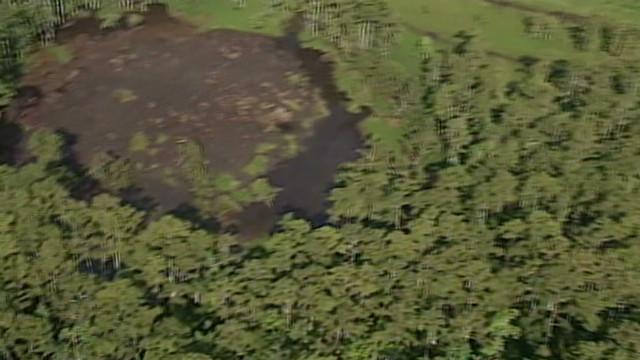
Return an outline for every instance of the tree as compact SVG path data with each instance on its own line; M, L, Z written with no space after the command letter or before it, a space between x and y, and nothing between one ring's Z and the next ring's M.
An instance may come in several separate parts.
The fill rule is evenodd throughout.
M586 50L588 45L589 45L589 41L586 28L583 26L572 26L568 28L569 34L575 48L582 51Z
M133 185L134 178L133 165L129 159L120 157L110 152L105 152L103 151L96 154L93 158L89 167L89 174L99 180L106 188L117 191L127 188Z
M62 137L47 130L39 129L34 132L29 138L28 147L30 151L38 160L48 164L49 163L56 162L62 160L63 155L62 152L62 148L64 144Z

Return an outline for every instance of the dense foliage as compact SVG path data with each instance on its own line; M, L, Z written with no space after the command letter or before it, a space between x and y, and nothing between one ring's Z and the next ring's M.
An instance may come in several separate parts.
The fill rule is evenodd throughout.
M506 81L497 78L491 59L474 47L473 37L460 33L461 42L424 58L417 93L407 93L404 134L400 150L390 151L373 140L362 159L342 169L332 196L332 225L314 229L305 221L286 216L279 233L237 255L232 235L208 233L172 215L150 222L146 214L122 205L120 199L103 193L86 202L70 196L68 180L78 176L63 165L62 138L45 131L36 131L27 145L37 160L19 167L0 165L0 359L202 360L207 359L456 359L496 359L631 360L640 357L640 185L640 103L637 96L639 73L634 59L612 55L607 64L589 68L561 59L550 62L521 57L519 71ZM383 19L373 6L373 19L349 33L341 46L360 44L364 52L389 43L370 40L369 25L387 40L389 26L376 27ZM32 33L17 26L30 7L0 19L2 35L26 41ZM92 174L108 178L112 186L122 187L126 179L108 177L126 165L105 155L97 160L110 164L111 172ZM193 161L194 181L211 181L198 163ZM0 91L10 92L15 80L3 71ZM313 17L312 32L331 34L332 30ZM353 0L335 3L354 6L364 2Z

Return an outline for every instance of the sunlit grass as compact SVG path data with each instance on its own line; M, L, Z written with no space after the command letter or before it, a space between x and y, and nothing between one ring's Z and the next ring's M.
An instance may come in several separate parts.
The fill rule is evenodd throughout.
M275 13L271 13L265 2L257 1L247 1L244 8L239 9L234 6L233 1L213 1L191 0L166 0L170 12L175 15L185 19L199 27L202 30L209 30L221 28L225 28L263 33L271 35L278 35L282 33L280 25L280 17Z
M395 12L400 22L413 30L414 35L419 36L432 32L447 40L452 41L455 34L462 30L472 33L476 35L475 41L480 48L490 52L500 53L515 58L526 55L551 60L562 58L578 63L589 63L596 59L604 59L604 55L596 50L583 52L574 49L566 29L570 24L561 22L552 16L537 14L510 7L499 6L480 0L431 0L427 2L410 0L389 0L388 4ZM522 21L526 16L539 15L552 25L551 39L533 38L524 35ZM406 55L402 55L411 44L412 39L401 36L401 43L392 56L409 59ZM403 59L403 64L410 64Z
M523 4L542 9L557 11L562 11L596 18L600 20L605 20L614 21L618 23L624 22L633 25L637 25L640 14L640 3L636 0L535 0L511 0L518 4Z
M419 53L417 49L417 44L420 40L422 36L411 32L401 27L401 31L398 35L398 40L397 44L389 56L389 60L393 61L402 65L405 70L415 75L419 74L420 64L420 60Z
M400 123L394 123L393 121L387 120L374 116L370 116L360 124L361 131L365 134L371 136L374 140L378 140L386 148L393 149L397 149L400 143L401 137L403 133L403 129Z

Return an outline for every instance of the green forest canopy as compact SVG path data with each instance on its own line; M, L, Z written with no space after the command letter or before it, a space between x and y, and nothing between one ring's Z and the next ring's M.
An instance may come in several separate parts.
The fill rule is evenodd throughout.
M282 222L282 230L239 255L231 252L235 239L229 234L211 234L171 215L150 223L143 213L121 204L121 200L106 193L85 201L72 198L69 188L85 174L74 173L63 164L62 139L44 129L33 133L28 146L38 160L22 166L0 165L0 357L7 359L201 360L208 359L396 359L496 359L631 360L640 357L640 151L640 110L636 54L609 50L617 33L594 38L607 60L593 65L579 64L560 58L549 61L528 57L513 59L515 71L496 77L496 60L479 47L470 33L460 33L457 41L423 57L418 76L402 96L402 141L391 152L382 141L370 140L363 158L343 168L332 193L332 225L314 229L305 221L288 216ZM335 41L352 67L363 66L361 73L374 78L384 68L383 49L393 43L392 26L383 23L388 10L381 1L334 0L346 14L341 20L371 25L346 27L346 41ZM39 25L41 7L0 1L0 31L5 41L1 91L10 96L18 83L16 72ZM314 36L330 36L333 25L318 17ZM304 8L314 3L300 0L296 5ZM391 91L382 85L371 92Z

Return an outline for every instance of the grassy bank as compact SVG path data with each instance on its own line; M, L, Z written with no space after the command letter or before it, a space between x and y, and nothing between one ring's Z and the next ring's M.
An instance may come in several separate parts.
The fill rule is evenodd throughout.
M246 6L239 8L235 6L233 1L209 1L187 0L168 0L164 2L168 5L171 14L195 24L203 31L224 28L263 33L270 35L279 35L282 33L280 23L282 16L277 12L273 11L261 2L255 1L247 1Z

